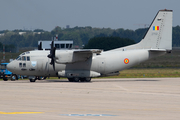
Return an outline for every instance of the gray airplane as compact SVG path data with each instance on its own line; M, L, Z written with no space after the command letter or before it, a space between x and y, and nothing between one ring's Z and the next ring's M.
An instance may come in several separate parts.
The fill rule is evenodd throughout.
M173 10L159 10L143 39L139 43L132 45L111 50L103 52L102 50L94 49L70 50L57 50L54 46L54 41L52 41L51 46L51 50L37 50L25 52L21 54L13 61L7 65L7 69L12 72L16 74L29 76L30 82L35 82L38 76L55 77L66 77L71 82L77 82L81 81L82 82L87 81L85 82L90 82L92 77L97 77L114 75L118 75L120 71L131 67L152 58L171 52L172 48L172 16Z

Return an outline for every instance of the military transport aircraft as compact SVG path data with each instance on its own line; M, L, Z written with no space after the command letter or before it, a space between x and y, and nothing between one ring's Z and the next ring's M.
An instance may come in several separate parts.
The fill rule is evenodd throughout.
M66 77L71 82L76 82L83 81L90 82L92 77L99 77L104 76L115 75L119 74L119 71L129 68L135 65L145 61L151 58L163 55L166 53L170 53L172 49L172 18L173 10L159 10L157 14L144 37L139 43L132 45L111 50L103 52L104 51L96 49L66 50L57 50L54 46L54 41L52 41L51 46L51 50L37 50L25 52L18 56L19 57L7 65L7 69L12 72L16 74L29 76L30 82L35 82L38 76L55 77Z

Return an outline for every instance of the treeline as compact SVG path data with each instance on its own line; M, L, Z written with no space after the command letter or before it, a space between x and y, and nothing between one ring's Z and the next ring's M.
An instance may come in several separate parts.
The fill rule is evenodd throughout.
M118 29L102 28L83 27L65 28L57 27L50 31L45 31L41 29L37 29L33 31L29 30L15 30L11 31L7 30L0 31L0 41L1 43L6 45L10 45L16 48L29 47L37 47L38 45L38 41L41 40L52 40L52 37L55 37L57 33L59 41L60 40L73 40L75 46L79 46L81 47L87 44L90 39L94 37L111 37L109 36L115 37L126 38L134 40L136 43L140 41L142 39L148 28L143 28L135 30L130 30L126 29L126 30L122 28ZM173 47L180 47L180 42L179 38L180 34L180 26L175 26L177 27L173 27L173 44L172 42ZM1 48L0 51L2 50Z
M4 45L5 49L5 52L16 52L16 47L12 44L8 44L10 45ZM0 41L0 52L3 52L3 45Z
M89 40L88 44L86 44L84 48L87 49L103 49L105 51L121 47L126 46L133 44L135 44L135 41L127 38L114 37L112 36L110 37L95 37Z

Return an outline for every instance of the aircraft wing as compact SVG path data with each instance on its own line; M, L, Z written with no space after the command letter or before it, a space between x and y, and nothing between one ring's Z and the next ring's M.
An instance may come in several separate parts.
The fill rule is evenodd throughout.
M90 54L94 53L99 54L103 51L102 50L96 49L84 49L80 50L74 51L74 53L82 54L83 53L87 53L85 54L92 53Z
M56 58L55 62L61 64L69 64L79 62L86 61L94 55L92 54L99 54L103 51L102 50L96 49L81 49L79 50L75 50L69 51L58 53L56 54Z

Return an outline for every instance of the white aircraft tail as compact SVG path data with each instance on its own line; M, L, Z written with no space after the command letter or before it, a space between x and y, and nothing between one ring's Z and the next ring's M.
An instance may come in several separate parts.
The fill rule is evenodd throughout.
M132 45L121 48L115 49L113 50L122 50L139 49L149 49L153 50L163 49L167 51L171 51L172 49L172 15L173 11L172 10L168 10L164 9L166 10L159 10L156 16L150 26L147 32L144 37L139 43Z

